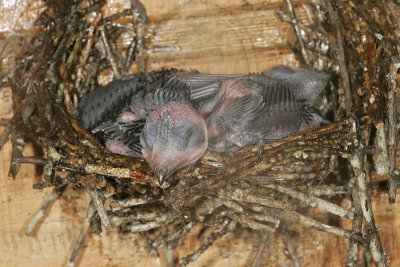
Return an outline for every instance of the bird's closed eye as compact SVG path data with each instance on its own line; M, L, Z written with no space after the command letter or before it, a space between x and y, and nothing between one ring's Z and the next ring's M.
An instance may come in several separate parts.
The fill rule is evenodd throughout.
M145 145L148 148L146 149L152 150L157 136L157 126L154 124L149 124L151 125L147 125L143 131L143 138Z
M175 132L175 136L174 136L177 143L177 149L181 151L182 151L187 148L187 147L192 136L195 131L194 131L192 126L179 126L181 127L176 127Z

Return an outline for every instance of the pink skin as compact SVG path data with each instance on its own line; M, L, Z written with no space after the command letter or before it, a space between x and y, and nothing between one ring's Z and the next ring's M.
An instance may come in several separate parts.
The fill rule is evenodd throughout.
M138 115L134 112L133 112L126 110L121 113L117 120L119 122L125 122L125 123L137 121L142 119L142 117Z
M160 184L162 184L165 178L177 170L193 163L202 157L206 150L208 145L207 127L203 119L198 112L188 105L174 102L171 102L159 107L150 113L142 132L140 140L142 147L142 153L144 158L149 164L152 169L159 177ZM187 135L187 144L179 148L179 143L183 139L176 134L177 129L183 129L191 133Z
M120 141L115 139L110 139L105 142L105 146L107 150L113 153L132 157L136 157L140 156L134 151ZM124 110L117 119L117 122L128 123L137 121L141 119L142 118L135 113L128 110Z
M109 139L111 140L107 140L105 144L107 150L113 153L114 153L127 156L136 157L137 157L137 154L132 150L121 142L117 140L113 139Z
M142 114L145 106L143 103L143 99L139 98L134 98L132 101L131 105L122 112L117 119L118 122L121 122L126 123L138 121L146 118L146 114Z
M208 124L208 134L210 142L210 146L212 143L212 147L217 150L224 150L226 146L226 138L225 134L221 131L220 127L215 123L212 122Z
M249 95L262 97L258 91L254 89L247 86L245 82L237 79L228 79L222 83L218 92L214 99L206 104L201 110L202 114L209 114L219 105L217 112L214 114L218 118L224 118L225 116L227 106L228 106L238 98L244 97ZM219 150L223 150L227 143L232 143L240 147L246 145L237 141L236 138L231 138L231 136L226 134L221 130L221 126L217 124L217 120L213 120L208 123L208 132L210 143L214 149Z
M203 106L200 110L200 112L204 117L208 117L222 100L225 102L228 99L233 99L242 97L246 95L258 95L258 92L253 89L250 89L240 80L232 78L233 79L228 79L223 82L220 86L218 92L214 98Z

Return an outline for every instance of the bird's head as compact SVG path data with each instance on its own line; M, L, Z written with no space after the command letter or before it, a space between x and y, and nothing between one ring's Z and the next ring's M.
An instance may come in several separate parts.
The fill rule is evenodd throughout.
M146 121L140 140L142 147L142 153L144 158L159 178L159 183L162 184L166 178L176 171L193 163L199 159L206 151L208 144L207 128L203 118L190 105L173 102L170 102L159 107L150 113Z

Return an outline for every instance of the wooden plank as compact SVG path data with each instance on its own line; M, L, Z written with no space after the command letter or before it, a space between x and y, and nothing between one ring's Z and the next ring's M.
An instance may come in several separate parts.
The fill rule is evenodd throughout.
M293 34L290 25L281 22L274 9L253 11L249 10L238 13L215 16L200 16L186 19L182 18L167 20L151 26L151 30L155 36L149 40L150 51L149 56L149 69L157 69L163 67L195 68L204 72L220 72L233 73L254 72L267 69L278 64L296 65L296 61L292 52L286 47L287 34Z

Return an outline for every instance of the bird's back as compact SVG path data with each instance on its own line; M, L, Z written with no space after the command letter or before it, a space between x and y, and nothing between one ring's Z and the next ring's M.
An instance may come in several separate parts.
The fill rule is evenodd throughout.
M136 94L141 90L142 90L148 85L153 83L161 78L172 74L176 72L176 70L168 70L166 71L159 71L147 73L138 73L115 80L104 86L99 87L84 96L80 102L78 107L79 113L79 119L84 128L91 130L105 121L110 120L118 116L122 109L128 105L132 96Z

